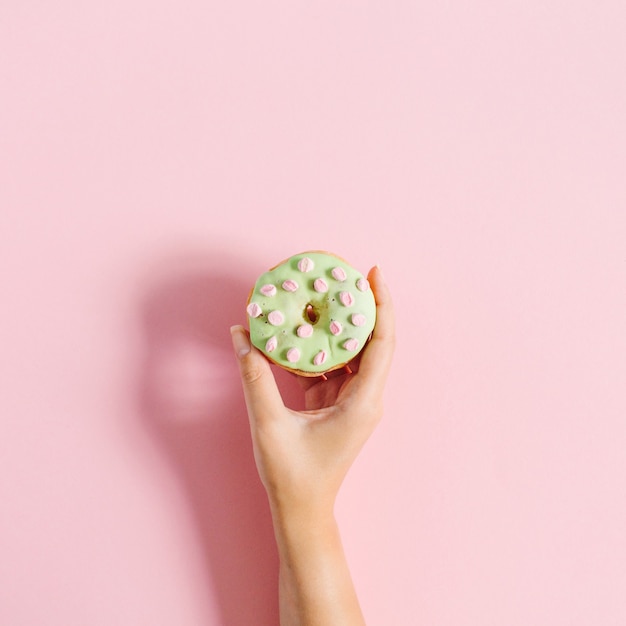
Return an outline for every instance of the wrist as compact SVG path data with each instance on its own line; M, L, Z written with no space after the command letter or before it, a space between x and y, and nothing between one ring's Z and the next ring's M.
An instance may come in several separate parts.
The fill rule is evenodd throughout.
M330 522L334 522L334 499L327 498L321 499L282 498L278 497L270 497L269 502L272 518L275 527L280 528L301 527L325 525Z
M290 570L298 568L299 564L325 559L330 552L334 552L340 541L338 527L333 512L326 509L320 510L291 509L287 510L272 511L274 531L281 568L286 567Z

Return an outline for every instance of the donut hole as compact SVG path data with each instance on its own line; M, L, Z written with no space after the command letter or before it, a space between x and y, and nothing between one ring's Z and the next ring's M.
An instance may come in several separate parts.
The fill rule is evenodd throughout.
M316 324L319 319L319 315L317 311L314 306L309 302L305 307L303 314L304 319L308 322L312 324Z

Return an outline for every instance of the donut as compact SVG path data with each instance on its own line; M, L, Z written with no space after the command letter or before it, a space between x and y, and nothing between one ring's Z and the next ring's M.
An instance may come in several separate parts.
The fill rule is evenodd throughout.
M307 251L290 257L260 276L250 293L246 308L249 324L251 342L271 361L284 368L302 376L319 376L344 366L364 348L374 328L376 320L376 306L373 293L366 277L339 256L321 251Z

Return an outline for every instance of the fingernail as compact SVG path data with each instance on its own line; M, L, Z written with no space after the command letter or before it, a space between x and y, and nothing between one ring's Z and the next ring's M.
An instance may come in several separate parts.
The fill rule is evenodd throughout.
M247 335L242 326L236 325L230 328L231 335L233 346L238 358L241 358L250 352L250 343Z
M379 263L376 263L375 267L377 268L382 278L384 279L384 274Z

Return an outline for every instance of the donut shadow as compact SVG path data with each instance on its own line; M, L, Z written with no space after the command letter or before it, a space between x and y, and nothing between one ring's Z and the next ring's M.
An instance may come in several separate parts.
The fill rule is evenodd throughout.
M208 590L212 588L221 616L219 623L225 626L275 626L278 622L278 561L267 497L258 477L254 461L246 411L229 331L230 325L245 320L245 300L255 274L237 268L238 262L228 263L220 253L219 258L203 257L192 262L168 263L162 271L154 271L141 286L139 313L144 345L137 394L141 425L158 447L171 467L189 507ZM275 372L287 404L301 406L301 392L286 373ZM224 271L223 267L233 267L232 273Z

